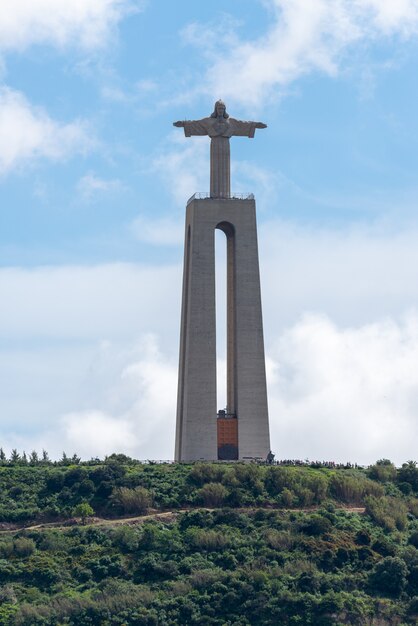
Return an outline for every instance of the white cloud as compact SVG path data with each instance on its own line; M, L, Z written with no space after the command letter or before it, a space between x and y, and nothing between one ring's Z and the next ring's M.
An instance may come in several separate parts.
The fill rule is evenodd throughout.
M416 456L418 396L418 384L416 376L418 365L418 316L412 313L399 323L389 319L355 328L338 328L327 316L307 315L278 338L272 351L276 365L270 380L270 404L273 441L278 457L361 462L366 463L388 456L399 464Z
M127 13L139 10L144 3L136 0L31 0L3 0L0 4L0 51L17 50L21 51L34 44L50 44L60 47L71 45L76 45L88 50L103 46L106 42L113 28Z
M92 148L93 142L89 136L87 126L81 121L77 121L67 124L62 124L50 118L43 109L32 106L21 93L5 87L0 87L0 174L4 174L17 167L38 158L44 158L52 160L61 160L73 154L85 152Z
M104 179L97 176L93 173L89 172L78 181L77 186L77 190L86 201L91 200L96 195L119 190L123 187L121 181L117 179Z
M357 3L367 17L367 12L371 16L371 20L375 25L376 29L386 34L395 34L399 33L405 37L409 37L418 33L418 6L415 0L398 0L394 2L391 0L358 0Z
M64 416L58 426L58 432L48 434L50 454L52 444L55 457L57 453L57 446L55 441L59 436L59 445L66 450L75 450L83 458L98 457L102 458L114 451L128 453L134 451L136 440L134 426L124 419L118 419L96 410L77 413L71 413Z
M218 29L216 25L190 24L182 33L187 42L201 48L209 63L208 70L198 78L198 91L210 94L222 94L223 98L239 103L251 109L260 107L264 100L284 92L288 85L305 73L317 71L334 76L338 71L342 60L354 43L367 43L381 37L395 35L408 38L418 34L418 7L415 0L315 0L271 0L265 3L272 13L271 27L258 39L241 41L235 32L237 26L233 23L226 31L224 22Z

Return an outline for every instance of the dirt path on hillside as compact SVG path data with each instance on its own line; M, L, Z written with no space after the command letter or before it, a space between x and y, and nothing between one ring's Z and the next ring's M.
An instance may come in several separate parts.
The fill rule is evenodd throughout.
M122 525L138 525L150 520L172 522L177 518L179 514L192 511L203 510L211 511L216 509L201 507L189 508L160 512L156 510L140 516L112 518L108 519L104 518L93 517L88 519L87 523L83 525L79 518L71 518L65 521L49 522L42 522L32 525L0 523L0 535L17 533L22 530L41 530L50 529L67 530L72 527L77 526L83 526L116 527ZM285 509L277 508L278 509L258 507L247 507L249 508L232 509L237 512L244 513L252 512L262 509L268 511L276 510L287 512L298 512L311 513L319 510L320 507L300 508ZM342 510L349 513L358 514L364 514L366 508L362 507L337 507L337 510Z

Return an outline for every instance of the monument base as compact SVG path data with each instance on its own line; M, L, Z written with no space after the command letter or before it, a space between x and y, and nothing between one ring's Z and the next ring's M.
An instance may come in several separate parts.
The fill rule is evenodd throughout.
M255 201L252 196L245 198L191 198L186 209L185 243L177 418L175 460L180 461L217 460L224 456L233 457L237 460L266 459L270 449L262 317L257 239ZM218 418L216 402L216 323L215 290L215 229L223 230L227 239L227 399L228 413L234 417Z

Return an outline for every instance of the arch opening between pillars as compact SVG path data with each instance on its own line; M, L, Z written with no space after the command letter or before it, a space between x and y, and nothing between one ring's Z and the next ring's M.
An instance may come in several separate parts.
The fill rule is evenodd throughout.
M236 243L236 234L234 225L226 221L222 221L215 226L215 230L223 231L226 238L226 317L224 309L222 313L217 305L217 337L218 335L220 322L224 324L226 319L226 333L219 333L222 337L226 336L226 407L219 405L219 393L217 398L218 404L217 427L218 460L235 460L239 458L238 441L238 422L236 348L236 257L235 253ZM219 276L217 276L217 288L219 283ZM219 344L217 340L217 349Z

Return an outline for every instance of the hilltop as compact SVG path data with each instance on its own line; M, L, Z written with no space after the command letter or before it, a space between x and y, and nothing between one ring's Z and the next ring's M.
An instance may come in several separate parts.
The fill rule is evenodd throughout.
M411 461L398 469L385 459L367 469L314 466L199 463L193 464L142 464L122 455L113 455L105 460L82 463L75 457L54 464L46 459L30 465L20 459L0 465L0 625L132 625L173 626L178 625L231 626L269 625L416 624L418 619L418 466Z

